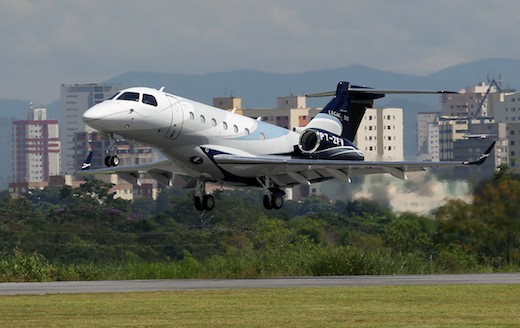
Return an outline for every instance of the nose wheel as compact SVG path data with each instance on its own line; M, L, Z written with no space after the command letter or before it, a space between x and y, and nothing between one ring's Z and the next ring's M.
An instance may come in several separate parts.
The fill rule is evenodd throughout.
M119 165L120 161L117 155L117 142L115 138L114 137L113 133L107 133L107 138L109 142L109 145L107 153L110 154L105 157L104 162L107 167L115 167Z
M104 160L104 162L107 167L114 167L119 165L120 161L117 155L113 155L115 156L106 156Z

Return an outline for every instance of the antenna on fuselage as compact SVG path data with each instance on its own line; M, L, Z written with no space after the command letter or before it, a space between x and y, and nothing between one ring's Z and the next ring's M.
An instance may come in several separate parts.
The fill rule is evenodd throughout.
M163 85L159 90L161 92L163 92L165 88Z

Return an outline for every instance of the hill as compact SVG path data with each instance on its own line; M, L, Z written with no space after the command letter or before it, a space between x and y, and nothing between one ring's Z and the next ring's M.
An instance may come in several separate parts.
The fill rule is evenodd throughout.
M165 87L166 91L206 103L211 103L214 97L232 96L241 97L244 108L271 108L276 106L276 97L285 96L292 94L300 95L334 89L338 81L345 80L354 84L365 85L377 88L398 89L442 89L457 90L487 80L488 76L501 76L505 87L520 87L520 60L504 59L487 59L455 65L425 76L415 76L384 71L360 65L353 65L341 68L320 70L298 73L284 74L250 70L237 70L204 74L180 74L160 72L127 72L102 82L118 84L126 87L135 86ZM405 131L405 154L407 158L414 158L416 150L416 113L423 111L440 110L439 96L421 96L389 96L375 103L379 107L401 107L405 109L404 121ZM0 99L0 119L17 118L24 118L29 107L29 101L4 100ZM49 119L60 119L59 100L47 105ZM322 107L327 103L327 99L309 99L308 106L315 107ZM2 157L6 161L11 161L11 152L7 149L0 148L1 153L9 155ZM2 167L7 164L2 161Z

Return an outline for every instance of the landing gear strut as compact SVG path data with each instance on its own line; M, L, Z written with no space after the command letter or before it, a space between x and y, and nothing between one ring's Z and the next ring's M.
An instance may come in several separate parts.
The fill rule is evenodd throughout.
M203 210L209 211L213 209L215 204L214 198L212 195L206 194L205 187L205 181L197 181L197 185L194 191L194 197L193 195L194 204L195 208L199 211L205 211Z
M119 165L120 161L117 155L117 143L113 135L113 133L108 133L107 136L109 143L108 155L105 157L104 162L107 167L114 167Z
M274 186L271 178L267 176L263 179L257 179L264 188L263 204L265 208L269 210L272 209L280 209L283 205L283 201L284 203L283 197L285 196L285 192L278 188Z

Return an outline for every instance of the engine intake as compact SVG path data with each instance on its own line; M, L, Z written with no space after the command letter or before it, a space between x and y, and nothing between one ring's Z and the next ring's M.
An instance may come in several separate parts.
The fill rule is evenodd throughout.
M301 133L298 147L301 153L311 158L324 159L358 160L364 160L364 154L352 144L349 140L330 132L319 129L312 128L306 130Z

